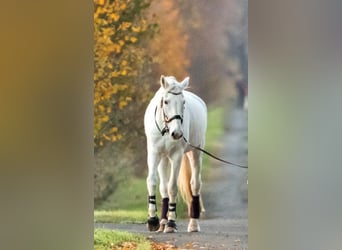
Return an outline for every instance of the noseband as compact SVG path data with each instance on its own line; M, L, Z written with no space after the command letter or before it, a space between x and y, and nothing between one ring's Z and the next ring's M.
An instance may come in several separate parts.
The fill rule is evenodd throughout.
M166 115L163 107L163 97L161 100L161 106L163 113L163 119L165 123L165 125L163 129L161 130L157 122L156 117L157 110L158 106L156 106L155 111L155 122L156 126L161 134L163 137L164 135L164 134L169 132L169 128L168 128L167 124L176 119L180 120L182 125L183 123L183 117L180 115L175 115L170 118ZM175 95L179 95L183 93L181 92L173 92L169 91L168 93Z
M181 124L183 123L183 119L181 115L175 115L170 118L168 118L163 109L164 122L167 123L171 122L173 120L177 119L181 120Z

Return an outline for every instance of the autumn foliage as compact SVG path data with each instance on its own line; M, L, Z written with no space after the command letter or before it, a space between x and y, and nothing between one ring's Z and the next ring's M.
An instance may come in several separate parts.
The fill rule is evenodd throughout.
M188 34L185 33L183 20L182 19L178 5L173 1L154 1L151 5L149 12L150 14L155 15L155 19L158 23L158 32L154 39L150 41L149 49L153 58L153 66L154 72L161 72L165 75L172 75L179 79L183 79L189 75L188 68L190 63L188 51Z
M121 139L127 131L128 118L134 111L134 107L130 107L130 112L128 106L139 100L139 107L148 100L148 87L146 84L146 73L148 73L150 58L147 54L146 45L146 41L153 35L156 25L148 22L144 15L144 10L149 6L149 2L145 0L95 0L94 25L94 98L94 135L95 149L104 145L109 142L114 142Z

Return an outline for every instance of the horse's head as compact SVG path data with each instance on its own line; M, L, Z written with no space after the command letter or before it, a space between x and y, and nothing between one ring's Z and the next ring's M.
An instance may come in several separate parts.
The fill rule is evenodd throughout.
M160 79L160 83L162 88L164 89L163 96L161 100L161 106L163 111L164 121L169 129L169 132L172 138L176 140L182 138L183 134L183 129L182 127L185 102L183 91L189 84L189 77L186 77L182 82L178 82L175 77L171 76L166 77L162 75Z

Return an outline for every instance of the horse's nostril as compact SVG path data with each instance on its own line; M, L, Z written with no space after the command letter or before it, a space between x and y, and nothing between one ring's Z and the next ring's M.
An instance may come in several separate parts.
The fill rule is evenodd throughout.
M178 135L177 133L173 132L172 131L171 136L174 138L172 139L177 139Z
M180 133L172 132L171 135L173 138L174 139L178 139L182 137L182 133Z

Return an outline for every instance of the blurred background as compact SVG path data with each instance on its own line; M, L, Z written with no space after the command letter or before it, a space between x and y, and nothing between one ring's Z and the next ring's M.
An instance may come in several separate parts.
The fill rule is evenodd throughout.
M143 117L147 104L159 86L160 75L173 75L180 81L190 75L190 90L198 95L206 102L209 109L209 123L208 134L215 134L207 137L207 147L214 149L218 134L223 131L224 123L223 118L234 108L247 110L248 67L247 56L248 51L247 42L247 1L229 0L208 1L204 0L193 1L167 0L160 1L142 0L127 1L123 0L94 0L94 58L95 62L94 87L94 132L95 176L94 189L95 209L118 209L117 195L123 190L118 189L121 183L129 181L133 186L139 183L137 189L145 190L145 180L147 172L146 145L143 124ZM143 197L135 197L143 202L145 208L145 192ZM212 129L210 123L216 123Z

